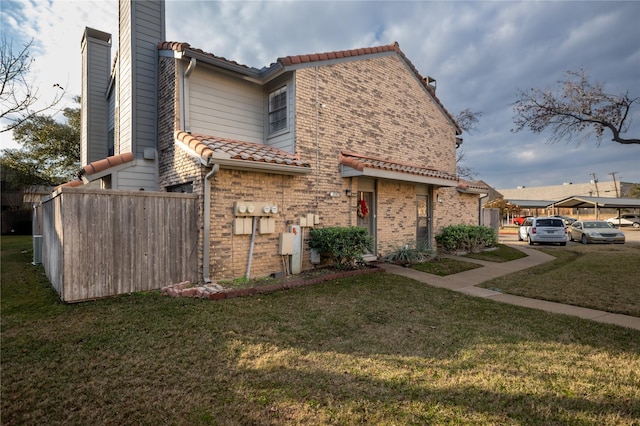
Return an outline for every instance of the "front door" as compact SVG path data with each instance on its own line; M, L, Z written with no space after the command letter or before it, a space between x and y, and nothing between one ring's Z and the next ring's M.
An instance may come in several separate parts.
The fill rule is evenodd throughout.
M373 247L375 247L375 224L374 201L374 192L358 191L357 208L357 226L360 227L366 228L370 236L374 237L374 242ZM374 252L369 254L375 254Z
M428 195L417 195L417 218L416 241L416 246L419 248L430 248L431 244L430 237L430 221L428 201Z

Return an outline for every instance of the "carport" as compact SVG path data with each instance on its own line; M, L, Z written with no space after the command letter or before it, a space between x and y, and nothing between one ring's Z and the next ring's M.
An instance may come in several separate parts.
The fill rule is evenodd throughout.
M552 201L548 200L516 200L508 199L507 202L513 205L517 205L522 210L526 210L532 216L540 216L539 209L547 210Z
M566 208L595 208L596 219L599 219L599 208L613 208L618 210L618 217L620 214L620 209L640 209L640 199L630 198L598 197L578 196L574 196L549 204L549 207Z

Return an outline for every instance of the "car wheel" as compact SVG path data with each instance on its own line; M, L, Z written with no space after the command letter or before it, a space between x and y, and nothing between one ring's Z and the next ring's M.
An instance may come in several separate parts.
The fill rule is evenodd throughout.
M636 222L634 222L633 225L633 227L637 229L638 228L640 228L640 223Z
M588 242L586 235L583 234L581 238L581 243L586 245Z
M528 244L530 245L534 245L534 243L530 236L530 235L527 236Z
M560 244L560 246L566 246L567 243L566 242L562 242L558 244Z

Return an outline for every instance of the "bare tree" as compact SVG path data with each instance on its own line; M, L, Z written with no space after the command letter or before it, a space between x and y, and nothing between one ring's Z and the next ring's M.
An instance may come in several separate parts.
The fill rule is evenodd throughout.
M475 126L482 114L481 112L473 112L468 108L460 112L455 116L455 120L460 128L464 131L471 134L478 129ZM464 147L462 148L459 147L457 151L456 160L456 172L458 176L472 180L477 176L477 173L471 168L463 164L465 160L466 151Z
M53 85L59 89L52 101L40 107L35 106L39 98L38 90L28 78L31 65L34 60L28 52L34 40L29 41L15 54L12 42L3 37L0 46L0 120L10 122L0 128L0 133L12 130L27 120L57 104L62 98L65 90L57 84Z
M628 91L618 95L605 93L604 84L597 82L591 83L586 73L582 68L577 71L567 71L565 80L559 81L557 91L549 89L544 90L531 88L528 92L518 90L516 101L513 105L514 113L515 133L526 128L537 134L550 127L552 135L547 141L554 142L565 140L570 141L575 136L583 133L583 139L594 133L599 147L604 134L608 129L613 135L612 141L622 144L640 144L640 139L622 137L629 129L631 118L630 111L634 103L638 102L640 98L632 98Z

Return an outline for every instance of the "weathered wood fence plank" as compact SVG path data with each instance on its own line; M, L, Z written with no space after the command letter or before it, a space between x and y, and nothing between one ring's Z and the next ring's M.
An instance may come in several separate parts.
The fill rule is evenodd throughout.
M43 265L49 279L63 301L72 302L154 289L186 280L196 282L198 278L197 247L198 239L197 196L192 194L103 190L96 190L81 188L63 188L42 204L43 252Z

